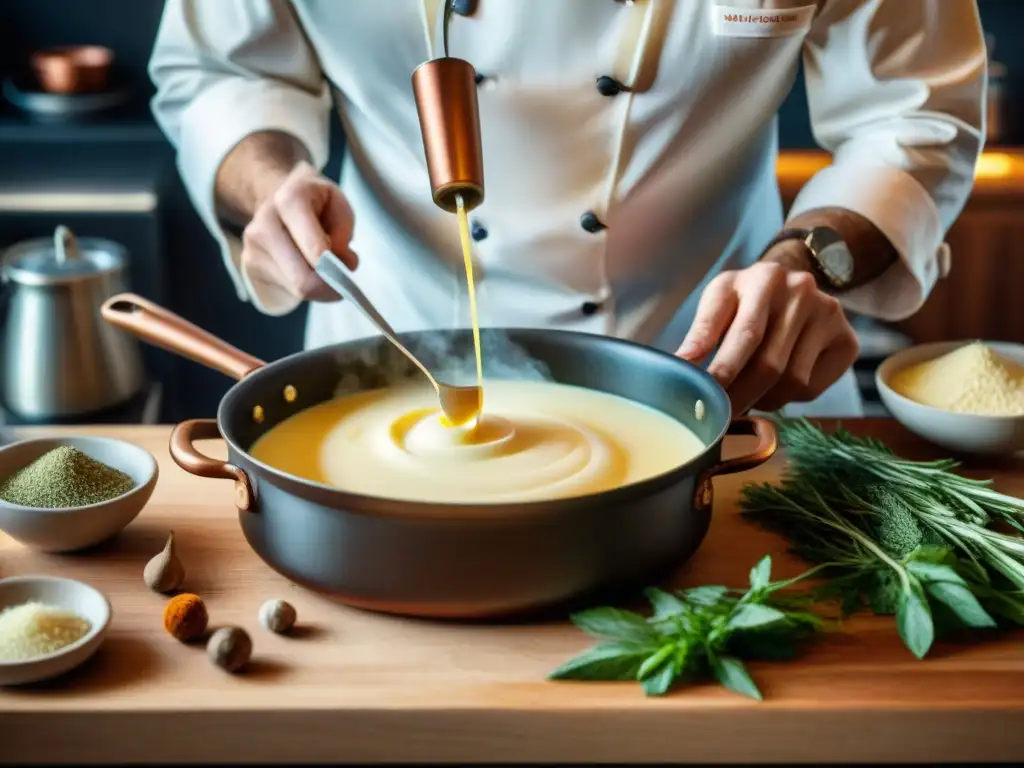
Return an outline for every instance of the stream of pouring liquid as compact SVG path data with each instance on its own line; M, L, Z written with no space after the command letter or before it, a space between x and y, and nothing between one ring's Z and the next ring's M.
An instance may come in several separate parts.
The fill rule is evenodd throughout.
M456 198L458 223L468 290L469 304L472 327L477 377L477 384L480 389L480 406L482 410L483 388L483 376L481 343L471 248L471 237L468 216L462 195L457 193Z

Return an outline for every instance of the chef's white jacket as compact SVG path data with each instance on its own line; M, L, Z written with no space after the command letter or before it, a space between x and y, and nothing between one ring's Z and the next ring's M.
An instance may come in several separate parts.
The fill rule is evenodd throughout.
M470 15L452 14L448 53L470 61L481 76L479 95L487 199L472 215L479 306L483 325L554 327L626 337L674 352L690 324L702 286L719 271L750 265L784 222L776 176L778 108L786 97L803 56L813 133L835 159L803 188L790 213L826 206L849 208L873 222L895 246L901 261L876 281L843 297L850 310L885 319L902 319L917 310L949 263L943 235L966 201L982 139L986 55L975 0L533 0L477 0ZM468 325L468 303L455 218L432 203L410 77L415 67L440 52L442 0L168 0L151 62L157 120L178 149L180 170L192 200L222 250L240 295L268 314L287 314L297 303L278 290L255 287L239 267L240 242L221 229L212 192L218 166L236 143L255 131L281 130L299 138L320 168L327 162L330 103L336 103L349 142L339 182L356 215L353 249L362 259L356 275L361 287L400 331ZM312 304L305 338L308 348L375 333L352 305ZM818 413L857 415L860 401L849 374L816 403Z

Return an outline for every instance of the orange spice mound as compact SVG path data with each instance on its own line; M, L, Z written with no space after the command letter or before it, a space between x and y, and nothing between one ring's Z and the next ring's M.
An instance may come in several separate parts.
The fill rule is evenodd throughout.
M166 605L163 616L163 622L165 630L174 637L183 642L195 640L202 636L206 630L208 622L208 613L204 603L198 595L187 593L183 593L172 598Z

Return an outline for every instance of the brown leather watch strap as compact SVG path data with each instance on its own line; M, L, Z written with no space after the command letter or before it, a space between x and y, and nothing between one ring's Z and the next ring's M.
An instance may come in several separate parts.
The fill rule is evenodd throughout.
M811 232L809 229L791 228L780 230L765 247L759 257L759 261L764 260L776 246L784 242L796 241L801 244L801 258L784 258L773 256L772 260L788 268L809 272L814 278L820 289L826 292L834 291L835 287L821 268L810 249L805 243Z

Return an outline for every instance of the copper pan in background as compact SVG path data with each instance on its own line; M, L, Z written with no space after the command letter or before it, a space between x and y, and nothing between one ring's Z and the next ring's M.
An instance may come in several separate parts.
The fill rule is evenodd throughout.
M107 47L95 45L80 45L43 49L32 54L30 58L31 67L43 91L50 93L65 94L98 93L108 88L110 72L114 59L114 52Z

